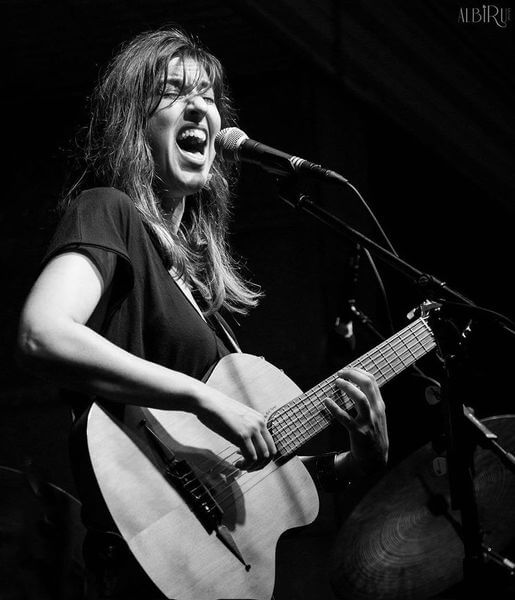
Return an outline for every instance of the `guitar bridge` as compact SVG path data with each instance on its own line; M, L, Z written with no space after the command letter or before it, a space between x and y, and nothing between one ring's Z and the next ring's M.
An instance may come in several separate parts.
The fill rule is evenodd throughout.
M165 478L180 495L208 532L217 531L222 522L223 510L216 501L207 487L202 483L186 460L178 458L173 452L158 436L146 421L142 420L139 424L144 428L154 454L159 461L162 474Z
M146 421L142 420L140 424L144 429L154 454L161 464L161 473L165 478L180 495L209 534L215 532L217 537L227 548L244 566L246 571L250 570L251 566L247 564L238 548L227 527L222 523L223 511L212 495L208 488L202 483L186 460L178 458L173 452L159 437Z

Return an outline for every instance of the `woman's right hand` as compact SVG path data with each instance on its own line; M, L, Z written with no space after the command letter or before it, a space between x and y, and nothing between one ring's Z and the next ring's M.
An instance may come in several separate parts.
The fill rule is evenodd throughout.
M197 416L202 423L238 447L242 457L236 464L238 469L255 470L260 469L268 463L276 453L276 447L271 435L267 428L264 416L257 411L239 402L212 388L208 388L205 397L199 406Z

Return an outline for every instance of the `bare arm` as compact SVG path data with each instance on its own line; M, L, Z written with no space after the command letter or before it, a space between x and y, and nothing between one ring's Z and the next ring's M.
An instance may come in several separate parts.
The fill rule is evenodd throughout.
M21 365L36 374L50 380L60 386L99 396L114 402L129 403L164 409L192 411L203 423L238 446L248 463L266 460L275 450L262 415L191 377L137 357L113 344L85 325L110 282L104 282L94 264L84 255L72 252L58 255L45 268L32 289L22 311L18 339L18 355ZM111 272L114 272L115 255L110 255L112 262Z

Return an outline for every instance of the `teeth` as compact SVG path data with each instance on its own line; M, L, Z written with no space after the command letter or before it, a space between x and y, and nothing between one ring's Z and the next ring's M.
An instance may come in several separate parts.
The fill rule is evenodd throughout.
M200 144L206 142L207 138L206 132L202 130L193 128L191 129L186 129L180 133L177 139L179 140L183 140L191 138L195 138Z

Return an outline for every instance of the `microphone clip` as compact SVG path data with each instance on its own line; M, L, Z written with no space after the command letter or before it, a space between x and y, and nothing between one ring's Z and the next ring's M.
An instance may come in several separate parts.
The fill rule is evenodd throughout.
M299 187L299 180L294 173L286 176L280 176L278 175L274 178L278 187L278 196L288 204L294 208L301 209L307 205L312 203L310 196L303 190Z

